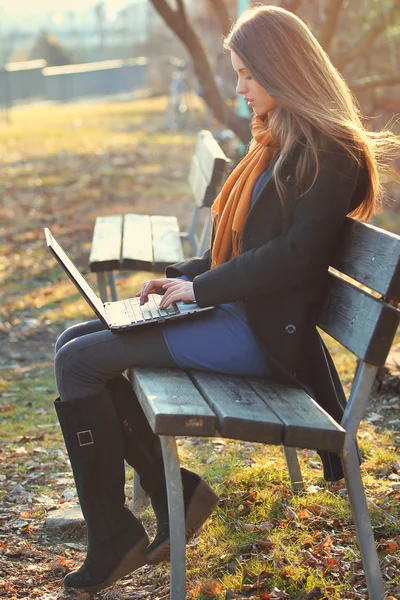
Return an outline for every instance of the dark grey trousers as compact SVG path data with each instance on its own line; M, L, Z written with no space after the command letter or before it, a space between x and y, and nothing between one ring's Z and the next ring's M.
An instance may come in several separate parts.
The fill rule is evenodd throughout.
M123 433L125 460L139 473L141 486L148 492L155 491L164 485L164 472L160 440L152 431L129 381L122 373L129 366L152 366L177 367L165 343L162 331L159 326L150 326L140 327L122 334L112 334L100 321L96 320L69 327L56 342L55 374L61 400L66 401L95 395L106 389L118 415Z
M158 325L147 325L143 327L138 327L128 332L120 333L111 333L98 319L73 326L66 330L59 338L56 344L55 373L56 381L61 400L70 400L81 397L91 396L101 391L105 387L107 382L123 373L128 367L141 366L177 367L166 345L162 330Z

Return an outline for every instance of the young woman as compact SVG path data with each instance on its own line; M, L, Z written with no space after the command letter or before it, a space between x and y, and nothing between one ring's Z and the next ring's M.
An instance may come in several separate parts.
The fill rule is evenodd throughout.
M349 89L307 26L291 13L270 5L247 11L234 26L226 41L238 79L237 89L254 112L251 142L248 153L232 173L212 206L213 224L211 245L205 255L168 267L166 278L147 281L138 295L146 303L149 293L163 294L162 307L178 300L195 301L201 306L217 305L216 309L198 318L154 328L148 327L119 335L111 333L97 321L75 326L64 332L56 344L56 378L60 396L55 404L67 447L88 532L88 553L83 565L64 579L67 587L91 591L100 589L147 562L158 562L167 556L169 545L167 501L159 439L152 432L127 379L121 374L129 366L152 366L196 368L241 375L274 376L305 388L339 422L346 401L333 363L315 328L316 316L325 288L328 269L345 216L368 219L382 193L376 166L383 153L399 146L399 140L389 133L371 134L364 129ZM150 545L142 525L124 505L124 459L137 470L142 486L149 494L157 519L157 535ZM202 478L182 468L187 533L188 537L203 523L217 504L217 497ZM322 452L325 479L333 481L343 476L339 457Z

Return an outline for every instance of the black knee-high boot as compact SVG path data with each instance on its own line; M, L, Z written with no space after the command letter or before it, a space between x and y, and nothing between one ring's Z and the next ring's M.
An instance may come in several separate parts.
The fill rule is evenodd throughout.
M147 562L154 564L168 559L170 546L168 506L166 487L161 446L159 438L151 429L129 381L122 375L107 382L107 389L109 390L122 427L125 459L138 473L142 487L149 495L157 520L157 535L147 549ZM219 502L219 498L212 490L203 479L196 474L182 467L181 471L184 500L186 537L188 541L207 519Z
M92 592L98 591L146 563L145 551L149 541L146 533L142 525L125 505L124 486L125 482L124 451L119 421L107 390L95 395L70 401L55 400L55 405L72 468L82 512L87 526L88 545L87 556L82 566L76 571L67 575L64 580L65 587Z
M143 411L130 382L123 374L108 381L106 385L110 395L121 426L124 445L124 456L127 463L135 469L139 476L142 488L149 494L165 485L164 467L160 439L152 430Z

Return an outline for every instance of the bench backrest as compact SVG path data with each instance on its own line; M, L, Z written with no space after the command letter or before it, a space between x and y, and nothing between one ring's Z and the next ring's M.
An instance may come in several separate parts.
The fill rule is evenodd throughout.
M337 252L330 270L330 289L319 315L318 326L352 352L362 361L375 366L384 365L399 324L400 312L398 306L400 299L400 236L347 217L342 230Z
M188 240L191 246L192 254L197 255L202 255L208 247L210 235L210 211L208 211L206 218L202 219L200 213L204 207L210 207L220 190L226 178L230 161L226 156L211 132L207 130L201 130L198 135L195 152L192 158L188 180L195 202L195 207L188 232L185 236ZM199 234L199 224L202 221L202 228Z
M230 161L226 156L209 130L201 130L198 135L195 152L192 158L188 180L192 192L196 203L198 207L211 206L222 185L227 173L228 166Z

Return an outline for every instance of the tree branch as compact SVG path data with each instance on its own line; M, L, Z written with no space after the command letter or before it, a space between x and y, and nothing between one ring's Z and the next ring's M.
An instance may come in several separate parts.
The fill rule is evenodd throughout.
M159 14L168 26L183 43L186 43L182 40L185 36L185 30L189 22L182 17L182 12L178 10L173 10L168 3L167 0L150 0L155 9ZM177 3L180 3L181 9L183 6L183 12L186 16L185 10L183 4L183 0L177 0Z
M205 100L212 111L217 120L233 130L236 135L247 144L251 136L249 123L248 119L241 118L226 104L216 83L214 77L206 51L198 35L197 35L190 22L182 17L182 13L172 10L166 0L149 0L168 26L185 46L191 57L194 71L202 88Z
M175 0L177 1L178 13L182 19L183 21L187 21L187 17L185 8L183 0Z
M362 55L372 44L386 29L388 19L400 11L400 0L394 0L386 10L382 12L380 16L376 18L366 32L361 35L355 42L351 50L346 51L333 58L333 62L338 69L340 70L350 62Z
M328 5L325 11L326 17L325 21L320 32L319 41L322 47L328 52L331 41L337 28L338 21L340 13L341 12L344 0L329 0Z
M221 32L223 37L226 37L229 33L231 28L232 22L227 8L224 0L208 0L211 7L218 20Z
M376 75L368 77L358 79L348 83L349 87L354 91L359 91L378 87L389 86L400 84L400 75L396 74L386 75L387 76Z
M171 29L176 33L177 33L175 28L176 24L175 20L176 14L174 10L169 6L166 0L150 0L156 10Z

